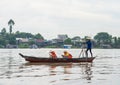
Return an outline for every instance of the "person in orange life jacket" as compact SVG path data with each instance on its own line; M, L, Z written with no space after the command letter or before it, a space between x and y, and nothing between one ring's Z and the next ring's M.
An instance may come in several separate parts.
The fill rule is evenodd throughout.
M72 56L69 52L65 51L64 50L64 54L63 56L62 54L63 58L67 58L71 59L72 57Z
M53 59L57 58L57 56L55 52L56 51L50 51L49 54L50 58L54 58Z

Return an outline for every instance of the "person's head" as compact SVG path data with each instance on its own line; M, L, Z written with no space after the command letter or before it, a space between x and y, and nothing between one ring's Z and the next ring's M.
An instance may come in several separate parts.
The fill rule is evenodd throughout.
M55 51L50 50L49 52L51 53Z
M91 37L87 36L86 38L87 40L91 40Z
M86 39L86 41L91 41L91 39Z
M86 41L91 41L91 37L87 36L89 37L86 37Z
M64 54L68 53L66 52L68 51L64 51Z

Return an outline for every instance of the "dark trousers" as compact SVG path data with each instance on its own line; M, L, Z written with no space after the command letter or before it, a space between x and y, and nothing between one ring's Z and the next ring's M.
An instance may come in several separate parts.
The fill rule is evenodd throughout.
M88 50L90 53L92 58L93 56L91 48L87 48L86 53L86 57L88 57Z

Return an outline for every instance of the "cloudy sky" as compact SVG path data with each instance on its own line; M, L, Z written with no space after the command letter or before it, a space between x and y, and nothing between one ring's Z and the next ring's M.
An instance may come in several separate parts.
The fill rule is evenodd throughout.
M8 31L9 31L8 22L11 19L13 19L15 23L14 27L13 28L13 32L19 31L22 32L28 32L33 34L40 33L45 39L49 39L56 38L58 34L66 34L70 37L78 36L82 37L85 36L89 36L93 37L95 35L99 32L107 32L112 35L115 36L120 36L120 1L118 0L0 0L0 30L5 27L7 30Z

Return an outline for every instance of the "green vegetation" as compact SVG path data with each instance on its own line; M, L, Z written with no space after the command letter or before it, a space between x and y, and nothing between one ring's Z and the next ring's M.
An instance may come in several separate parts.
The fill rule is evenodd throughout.
M69 38L65 40L64 39L64 44L72 44L71 39Z
M6 45L14 45L15 46L16 44L16 47L24 48L28 48L30 45L35 44L35 39L40 39L44 40L44 38L40 35L42 34L38 34L40 33L34 35L30 33L22 32L17 31L16 33L7 33L5 28L3 28L0 33L0 48L4 48L8 46ZM22 38L30 40L28 42L24 42L16 40L16 38Z
M87 36L83 37L85 38L81 38L78 36L76 36L72 38L67 37L69 36L64 35L65 39L61 40L59 39L45 40L43 36L39 33L38 33L34 35L30 33L23 32L17 31L14 33L12 33L13 26L15 23L11 18L8 22L9 28L9 32L6 31L6 28L3 28L0 33L0 48L35 48L39 47L38 48L42 47L47 48L63 48L64 45L72 45L73 48L80 48L83 42L83 40L85 40ZM113 36L109 34L106 32L100 32L96 34L93 39L92 38L94 48L120 48L120 37Z
M13 20L11 18L8 22L9 28L10 35L12 32L12 26L15 24Z
M17 47L22 48L29 48L29 44L25 43L23 44L21 44Z
M95 47L101 47L106 48L104 47L111 48L120 48L120 37L112 37L112 35L111 35L106 32L100 32L99 34L98 32L96 36L94 36L94 41L95 39L96 43Z

